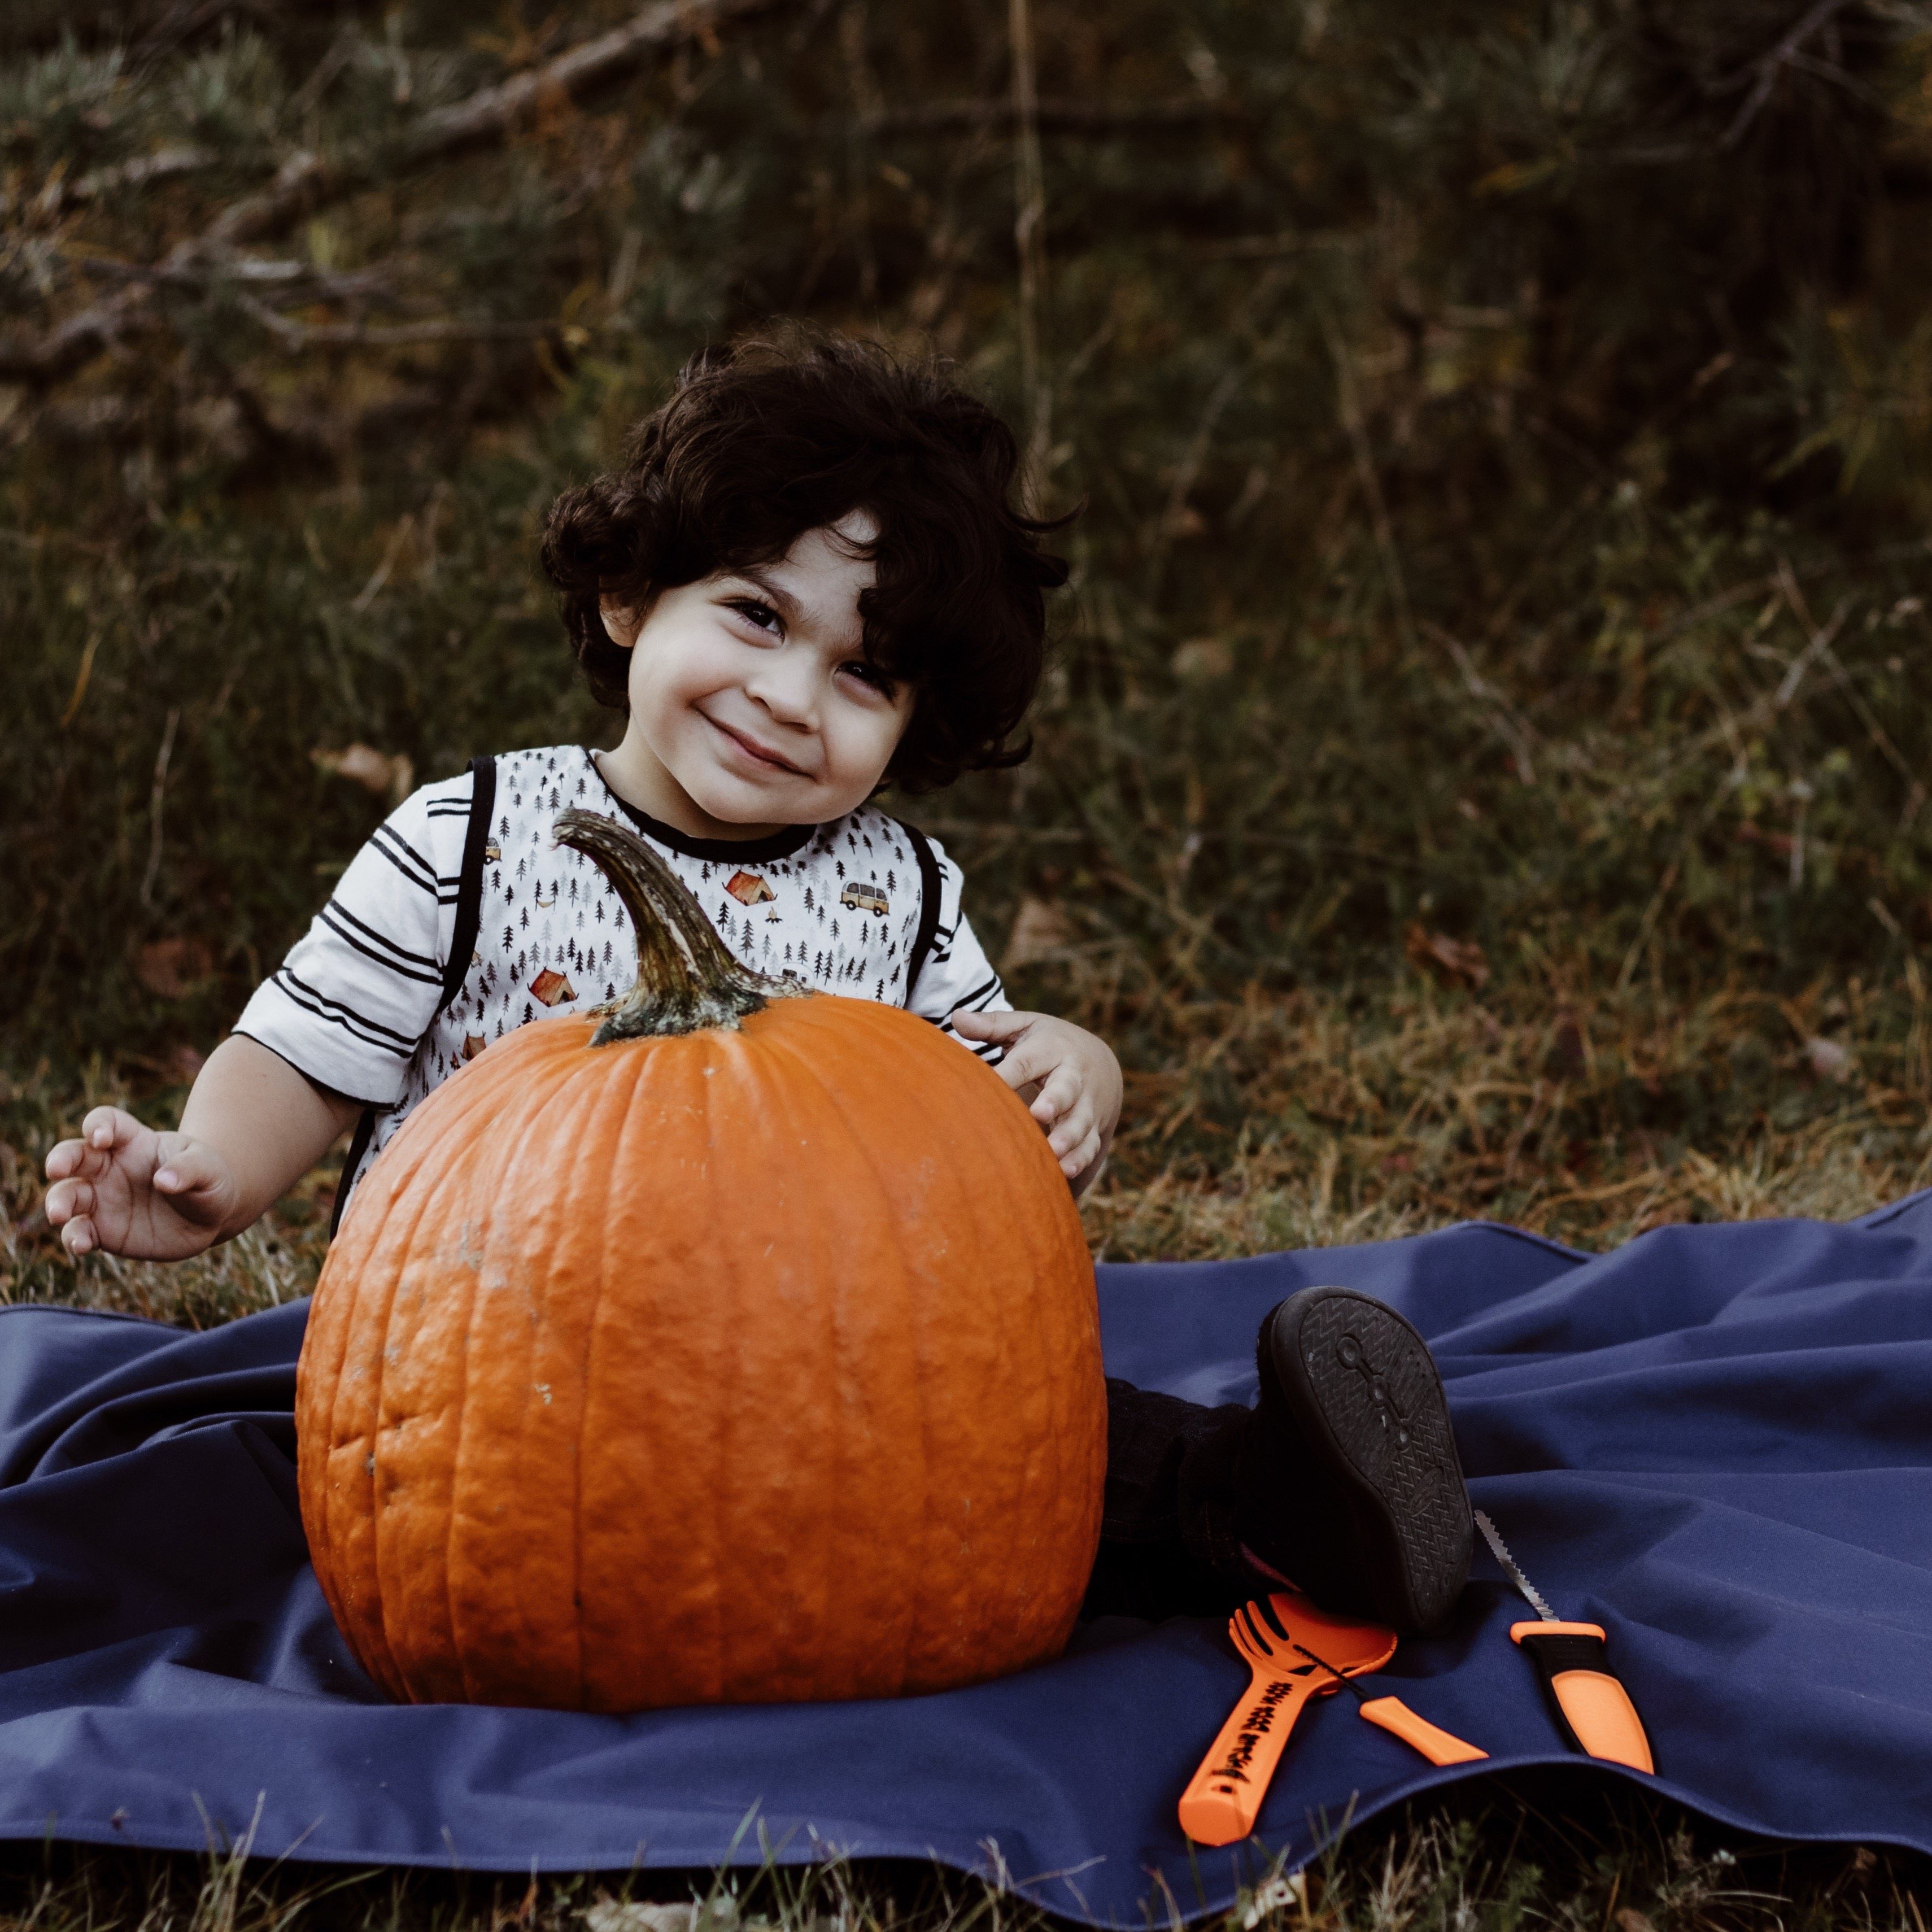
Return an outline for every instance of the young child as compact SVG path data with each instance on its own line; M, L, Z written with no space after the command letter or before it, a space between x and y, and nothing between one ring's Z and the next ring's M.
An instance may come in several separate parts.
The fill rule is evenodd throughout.
M1051 527L1011 506L1017 448L1004 423L930 364L904 364L872 344L802 336L694 358L673 397L638 430L624 467L563 496L549 516L542 556L591 691L627 719L614 750L554 746L484 759L406 800L364 848L314 923L202 1068L175 1133L153 1132L121 1109L98 1108L48 1156L46 1211L70 1251L178 1259L245 1228L352 1125L338 1205L422 1097L516 1025L614 998L632 965L622 908L593 865L549 840L556 812L574 805L628 821L656 846L747 964L826 992L908 1006L986 1060L1024 1097L1076 1194L1105 1161L1122 1100L1118 1065L1101 1040L1053 1016L1014 1012L963 910L962 872L937 843L870 802L888 782L914 792L1024 757L1017 732L1042 671L1045 594L1067 574L1041 543ZM1444 1402L1426 1345L1394 1311L1347 1289L1312 1288L1280 1304L1260 1330L1260 1403L1211 1410L1112 1381L1102 1544L1087 1598L1090 1613L1211 1612L1289 1578L1326 1606L1414 1630L1446 1618L1466 1576L1472 1524Z

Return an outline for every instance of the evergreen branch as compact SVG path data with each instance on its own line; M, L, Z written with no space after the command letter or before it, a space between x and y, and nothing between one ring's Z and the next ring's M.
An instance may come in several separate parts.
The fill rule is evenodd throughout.
M544 65L424 116L402 143L404 165L416 168L442 160L471 146L502 136L527 112L554 98L582 93L621 76L654 53L694 39L710 50L719 28L736 26L777 8L783 0L658 0L622 26L570 49Z
M1848 0L1816 0L1775 45L1747 68L1718 86L1713 92L1726 92L1750 82L1750 91L1717 144L1721 151L1736 146L1767 102L1780 68L1792 64L1806 41L1826 26L1848 3Z
M0 190L0 221L30 213L48 219L71 207L98 202L112 194L212 167L221 158L206 148L177 146L70 178L59 177L50 181L35 193L10 196Z
M77 263L84 273L104 279L201 290L225 283L237 283L272 292L279 298L336 301L364 301L391 296L393 284L380 268L344 274L296 260L242 256L218 258L184 263L130 264L106 258L84 257Z
M434 166L471 147L507 136L524 115L548 101L574 97L620 77L652 55L691 41L713 45L719 28L742 23L785 4L785 0L657 0L617 28L584 42L541 66L424 116L396 142L364 147L332 160L305 149L290 155L268 186L229 206L200 235L180 243L156 265L156 272L74 314L38 338L0 337L0 382L46 386L74 374L125 336L158 326L146 308L155 284L190 271L226 250L280 236L314 213L375 183Z
M550 321L464 322L449 320L384 325L356 323L309 324L280 314L255 298L243 296L238 304L286 350L296 352L317 346L396 347L458 341L520 340L562 334L556 324Z

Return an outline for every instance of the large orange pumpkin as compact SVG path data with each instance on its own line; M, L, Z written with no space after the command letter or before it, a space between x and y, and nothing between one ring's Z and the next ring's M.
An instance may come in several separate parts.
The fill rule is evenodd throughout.
M302 1512L322 1588L356 1655L392 1696L621 1712L673 1704L886 1696L938 1690L1012 1670L1057 1654L1070 1634L1097 1541L1106 1416L1092 1270L1070 1192L1035 1122L995 1074L928 1024L894 1007L776 987L734 962L676 879L644 842L607 820L571 812L558 830L611 874L638 933L639 986L604 1016L549 1018L508 1035L424 1101L361 1183L316 1289L299 1368L297 1403Z

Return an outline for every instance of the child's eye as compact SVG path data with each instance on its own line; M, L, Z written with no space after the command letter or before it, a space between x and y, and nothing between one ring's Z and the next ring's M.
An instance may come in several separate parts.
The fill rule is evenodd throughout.
M897 685L894 680L877 667L862 659L849 661L840 666L841 674L856 679L888 700L896 696Z
M731 602L729 607L759 628L768 629L776 633L782 631L782 622L777 614L768 605L756 599L736 599Z

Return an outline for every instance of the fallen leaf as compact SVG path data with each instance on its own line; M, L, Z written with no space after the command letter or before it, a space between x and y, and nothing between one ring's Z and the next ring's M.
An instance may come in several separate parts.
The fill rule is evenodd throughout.
M586 1932L737 1932L742 1920L736 1900L725 1894L704 1903L662 1904L618 1900L602 1894L581 1912ZM828 1922L815 1918L808 1923L812 1929Z
M1404 951L1408 959L1445 984L1460 980L1474 989L1484 986L1490 975L1484 950L1475 942L1458 940L1442 933L1430 932L1418 922L1412 922L1406 929Z
M208 944L201 939L190 938L163 939L150 942L139 948L135 961L136 976L146 989L162 998L182 998L207 980L213 972L213 958Z
M1185 680L1205 680L1226 676L1233 669L1233 655L1228 644L1219 638L1204 637L1187 640L1176 648L1170 660L1170 668L1176 677Z
M1072 942L1072 934L1064 910L1046 901L1029 896L1022 898L1000 967L1004 974L1054 957L1064 950Z
M1805 1052L1813 1072L1820 1078L1834 1078L1843 1082L1851 1078L1850 1051L1841 1043L1816 1036L1805 1041Z
M1626 1907L1618 1911L1615 1916L1616 1922L1622 1932L1655 1932L1652 1922L1646 1915L1632 1908Z
M393 803L400 803L414 788L413 764L406 753L386 754L359 741L340 750L316 747L310 754L312 761L325 772L350 779L377 796L387 796Z

